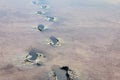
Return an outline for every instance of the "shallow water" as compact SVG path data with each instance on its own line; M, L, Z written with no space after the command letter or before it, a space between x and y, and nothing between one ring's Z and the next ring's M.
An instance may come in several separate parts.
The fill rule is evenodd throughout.
M22 0L18 1L14 0L0 0L0 58L0 80L47 80L47 72L50 71L51 67L55 65L64 66L69 66L73 70L74 70L79 77L80 80L120 80L120 55L119 56L120 50L120 16L119 5L120 1L109 0L103 0L99 1L95 0L88 0L84 1L80 0L56 0L48 1L48 5L51 7L47 11L49 16L55 16L59 19L54 23L46 21L44 15L37 15L36 12L41 9L37 6L32 4L32 0ZM37 67L32 65L28 65L23 63L24 59L28 52L28 51L33 48L37 49L45 54L47 58L45 62L42 67ZM50 36L55 36L62 39L63 46L54 47L47 44ZM38 24L43 24L49 27L47 31L41 32L33 27L40 25ZM9 65L13 65L10 68Z

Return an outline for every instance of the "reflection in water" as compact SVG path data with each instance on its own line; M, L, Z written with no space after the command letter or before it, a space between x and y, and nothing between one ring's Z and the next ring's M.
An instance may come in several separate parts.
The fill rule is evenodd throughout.
M37 5L46 4L48 2L45 0L36 0L32 1L33 3L33 4Z
M42 4L41 9L49 9L51 7L47 5L43 5Z
M47 14L43 11L37 11L37 14L43 15Z
M39 24L38 26L38 30L43 31L45 30L45 26L43 24Z
M50 22L56 22L57 20L57 18L55 17L46 16L46 20L48 20Z
M59 41L56 37L52 36L50 38L50 45L53 46L58 45Z

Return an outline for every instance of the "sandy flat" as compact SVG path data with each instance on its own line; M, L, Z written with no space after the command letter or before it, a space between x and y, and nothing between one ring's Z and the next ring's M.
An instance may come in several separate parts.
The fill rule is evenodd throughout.
M56 65L63 66L68 66L73 70L75 71L79 78L79 80L120 80L120 24L120 11L117 10L117 8L105 7L106 8L100 7L96 7L86 6L88 7L76 5L71 6L72 3L61 4L56 3L55 5L52 5L56 2L52 1L48 3L51 5L51 9L47 10L51 13L50 14L54 15L58 17L58 21L55 23L50 23L46 21L45 20L44 16L36 15L35 12L39 9L37 6L33 5L31 0L27 0L18 2L14 0L5 0L7 1L1 0L0 3L0 58L0 80L47 80L47 73L51 70L52 66ZM43 66L38 67L33 65L27 64L24 63L24 59L29 50L33 48L37 49L42 52L46 54L47 59ZM52 47L47 44L47 40L53 35L62 39L63 41L63 45L59 47ZM50 28L44 32L41 32L33 28L36 26L41 23L46 25Z

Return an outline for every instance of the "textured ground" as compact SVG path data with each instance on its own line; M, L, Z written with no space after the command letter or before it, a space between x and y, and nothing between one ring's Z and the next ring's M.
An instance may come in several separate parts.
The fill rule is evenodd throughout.
M13 4L14 0L10 1L10 0L5 1L1 0L0 3L0 58L0 80L47 80L47 72L50 71L51 67L54 65L64 66L65 65L70 66L71 69L74 70L81 80L120 80L120 25L120 11L117 10L117 8L105 7L106 8L96 7L92 7L88 6L86 7L74 6L76 5L70 6L66 6L64 3L62 7L59 3L59 5L56 4L52 6L53 3L54 2L50 2L51 8L49 12L53 15L57 16L59 19L57 23L51 24L47 22L44 21L44 17L42 16L35 15L36 10L38 10L36 6L32 5L32 4L29 0L25 0L25 2L14 2L17 4ZM23 62L24 58L28 52L30 48L35 48L43 52L47 57L47 59L43 66L39 67L34 66L30 65L25 65ZM47 39L52 35L59 37L64 40L64 44L60 47L52 47L48 45L47 44ZM40 23L44 23L50 27L48 31L42 33L35 29L32 28Z

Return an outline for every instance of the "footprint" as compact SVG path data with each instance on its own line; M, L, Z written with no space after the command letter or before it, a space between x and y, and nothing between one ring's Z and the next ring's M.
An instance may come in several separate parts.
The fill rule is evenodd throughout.
M48 77L49 75L49 80L78 80L78 79L75 74L73 70L69 69L69 67L67 66L60 67L56 66L58 67L53 68L51 72L49 72Z

